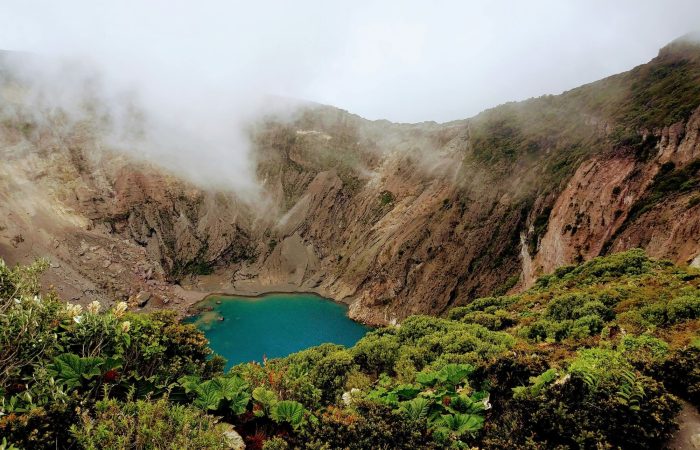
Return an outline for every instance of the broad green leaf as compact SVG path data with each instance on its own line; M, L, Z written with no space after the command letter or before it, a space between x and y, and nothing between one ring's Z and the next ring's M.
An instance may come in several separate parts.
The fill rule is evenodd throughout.
M262 387L258 387L253 390L252 395L253 399L259 403L262 406L264 414L269 414L271 410L275 405L278 401L276 394L272 391Z
M455 414L453 415L443 415L441 418L440 425L441 425L457 435L460 436L466 433L475 433L483 427L484 417L474 414Z
M222 399L221 393L217 385L215 385L211 379L198 386L196 390L197 396L194 402L196 405L204 409L213 410L217 410Z
M221 397L227 400L230 400L240 392L247 389L247 384L240 377L234 376L236 377L218 377L212 380L212 382L217 389L219 390Z
M466 364L447 364L441 368L439 372L439 376L440 380L444 380L454 386L460 384L474 371L474 367L470 365Z
M421 384L425 386L433 386L439 379L439 374L434 371L424 371L416 374L416 381Z
M179 384L183 387L186 393L196 392L197 388L201 383L200 377L193 375L185 375L178 379Z
M394 391L400 400L407 400L415 398L421 390L421 389L413 385L408 384L404 384L396 387Z
M228 399L230 402L230 409L235 415L239 415L245 413L249 402L251 398L247 391L242 391L242 390L235 393L232 397Z
M409 420L413 422L426 419L429 411L431 402L424 398L419 397L412 400L402 403L400 406L401 411L407 416Z
M68 353L60 355L54 358L54 363L48 367L51 373L60 384L66 385L69 389L74 389L81 386L84 380L89 380L101 374L101 367L105 361L103 358L95 357L81 357L77 355Z
M298 402L289 400L285 400L277 403L272 410L272 419L279 423L284 422L290 423L295 428L299 426L303 420L304 408L302 404Z

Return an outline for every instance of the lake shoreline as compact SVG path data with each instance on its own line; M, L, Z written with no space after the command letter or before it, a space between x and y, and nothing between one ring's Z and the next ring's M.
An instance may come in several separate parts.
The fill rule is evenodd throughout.
M229 292L213 292L205 294L201 299L191 304L185 309L184 319L193 318L205 311L203 310L197 311L198 306L213 297L231 297L251 299L259 299L273 295L311 295L330 302L348 307L348 309L345 314L352 321L372 329L377 328L377 325L366 323L362 321L353 319L349 314L349 307L351 303L323 296L317 292L300 290L294 291L279 291L278 290L265 292L240 294L233 294Z
M349 303L323 296L317 292L300 290L296 291L291 291L275 290L273 291L269 291L258 293L249 293L245 294L225 292L214 292L206 294L198 303L208 300L211 297L234 297L256 299L271 295L283 295L290 294L292 295L297 294L310 295L342 305L349 306Z
M256 290L248 290L244 291L236 290L228 290L224 289L220 291L212 291L205 293L200 293L204 296L188 305L185 310L185 317L190 317L196 315L196 309L198 305L208 300L212 297L235 297L256 299L271 295L299 294L308 295L312 295L321 299L349 307L353 301L346 301L324 296L317 291L301 289L296 289L292 286L288 289L278 288L276 286L269 290L258 291ZM373 326L361 321L350 318L348 314L350 319L358 323L368 326ZM190 293L199 292L192 290L188 290Z

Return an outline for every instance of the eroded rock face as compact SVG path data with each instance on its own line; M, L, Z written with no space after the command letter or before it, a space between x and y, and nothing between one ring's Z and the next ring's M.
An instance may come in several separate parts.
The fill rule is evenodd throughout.
M659 141L649 159L641 159L623 149L593 158L581 165L557 199L552 210L546 233L541 240L534 264L536 270L526 281L525 286L534 282L535 274L547 273L560 266L589 259L603 253L617 252L636 247L644 248L652 256L672 259L676 263L691 263L700 253L700 226L696 198L697 192L693 190L673 192L654 203L649 203L649 208L639 208L655 189L653 180L664 170L677 172L689 167L700 155L700 142L698 138L700 127L700 110L696 110L687 123L681 123L656 131L647 138Z
M636 199L653 177L653 171L631 177L637 165L634 156L621 154L610 157L596 158L585 163L579 168L564 190L558 197L551 212L547 230L540 243L538 252L533 262L535 268L524 284L529 285L539 273L547 273L560 266L589 259L600 254L605 244L624 221L627 213Z
M12 263L47 254L62 262L50 282L76 299L100 296L130 301L144 308L175 307L185 298L173 284L180 281L202 289L247 291L308 290L353 303L352 317L379 324L414 313L434 312L494 289L506 275L518 270L517 252L510 247L522 219L521 211L498 190L489 193L456 184L454 164L441 167L445 160L458 160L453 141L462 139L466 124L405 126L367 122L332 110L337 120L331 121L328 132L296 134L298 124L287 125L258 147L270 207L262 214L231 192L205 191L161 170L97 148L88 128L73 129L63 134L31 139L16 137L17 143L25 147L2 165L16 184L4 186L3 196L22 191L23 203L5 201L8 211L20 218L3 235L4 240L19 234L33 237L33 247L21 244L2 255ZM335 139L345 139L339 149L350 153L351 163L318 161ZM439 157L424 158L437 140L446 148ZM275 145L278 133L292 133L284 146ZM49 206L39 214L28 213L43 204ZM494 277L490 271L498 269L504 274ZM326 121L326 110L315 121ZM38 171L44 175L38 180L31 179ZM349 117L359 123L344 123Z
M440 314L473 298L528 287L539 274L605 253L641 246L654 256L700 265L700 193L693 183L666 190L665 178L694 177L700 154L700 110L676 123L656 130L630 129L632 144L614 137L621 126L595 107L596 83L567 93L499 107L468 120L449 123L395 124L384 121L369 121L334 108L318 106L300 110L290 117L262 121L251 132L261 196L252 199L227 190L205 189L163 169L112 150L102 143L100 127L89 122L32 124L29 132L20 117L8 117L0 126L0 256L12 264L47 255L53 263L45 282L54 286L64 298L87 302L97 297L104 301L126 300L147 310L167 307L182 311L206 292L313 291L351 304L351 317L370 323L385 324L418 313ZM626 95L635 71L601 81L605 94Z

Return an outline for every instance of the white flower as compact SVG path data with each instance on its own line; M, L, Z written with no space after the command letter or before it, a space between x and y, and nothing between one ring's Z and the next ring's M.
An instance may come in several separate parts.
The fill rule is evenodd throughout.
M101 309L101 305L100 302L96 301L94 301L89 304L88 308L87 308L89 312L93 314L97 314L100 310Z
M123 316L127 309L127 303L123 301L120 301L114 308L114 309L113 313L115 317L119 318Z
M41 302L41 298L36 295L34 295L33 300L35 303L40 304Z
M73 317L73 320L78 324L80 324L82 320L82 316L80 315Z
M487 410L491 409L492 406L489 401L490 400L490 396L486 396L482 401L484 409L485 410Z
M353 402L354 398L359 396L361 392L359 388L353 388L349 391L347 391L342 394L342 399L343 403L347 406L351 405Z
M75 304L67 303L65 308L70 317L74 317L80 315L82 311L82 306L78 304Z
M130 329L130 323L129 321L125 321L120 324L121 331L124 333L127 333Z

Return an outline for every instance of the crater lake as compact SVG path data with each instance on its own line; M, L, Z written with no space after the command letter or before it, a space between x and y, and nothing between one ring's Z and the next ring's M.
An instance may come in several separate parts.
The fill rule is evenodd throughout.
M200 313L185 320L192 323L205 333L213 351L227 359L227 369L239 363L255 361L262 362L264 357L271 358L282 357L301 350L324 343L342 344L347 347L352 346L371 329L350 319L347 314L348 306L311 294L269 294L257 297L247 297L216 295L209 296L196 306Z

